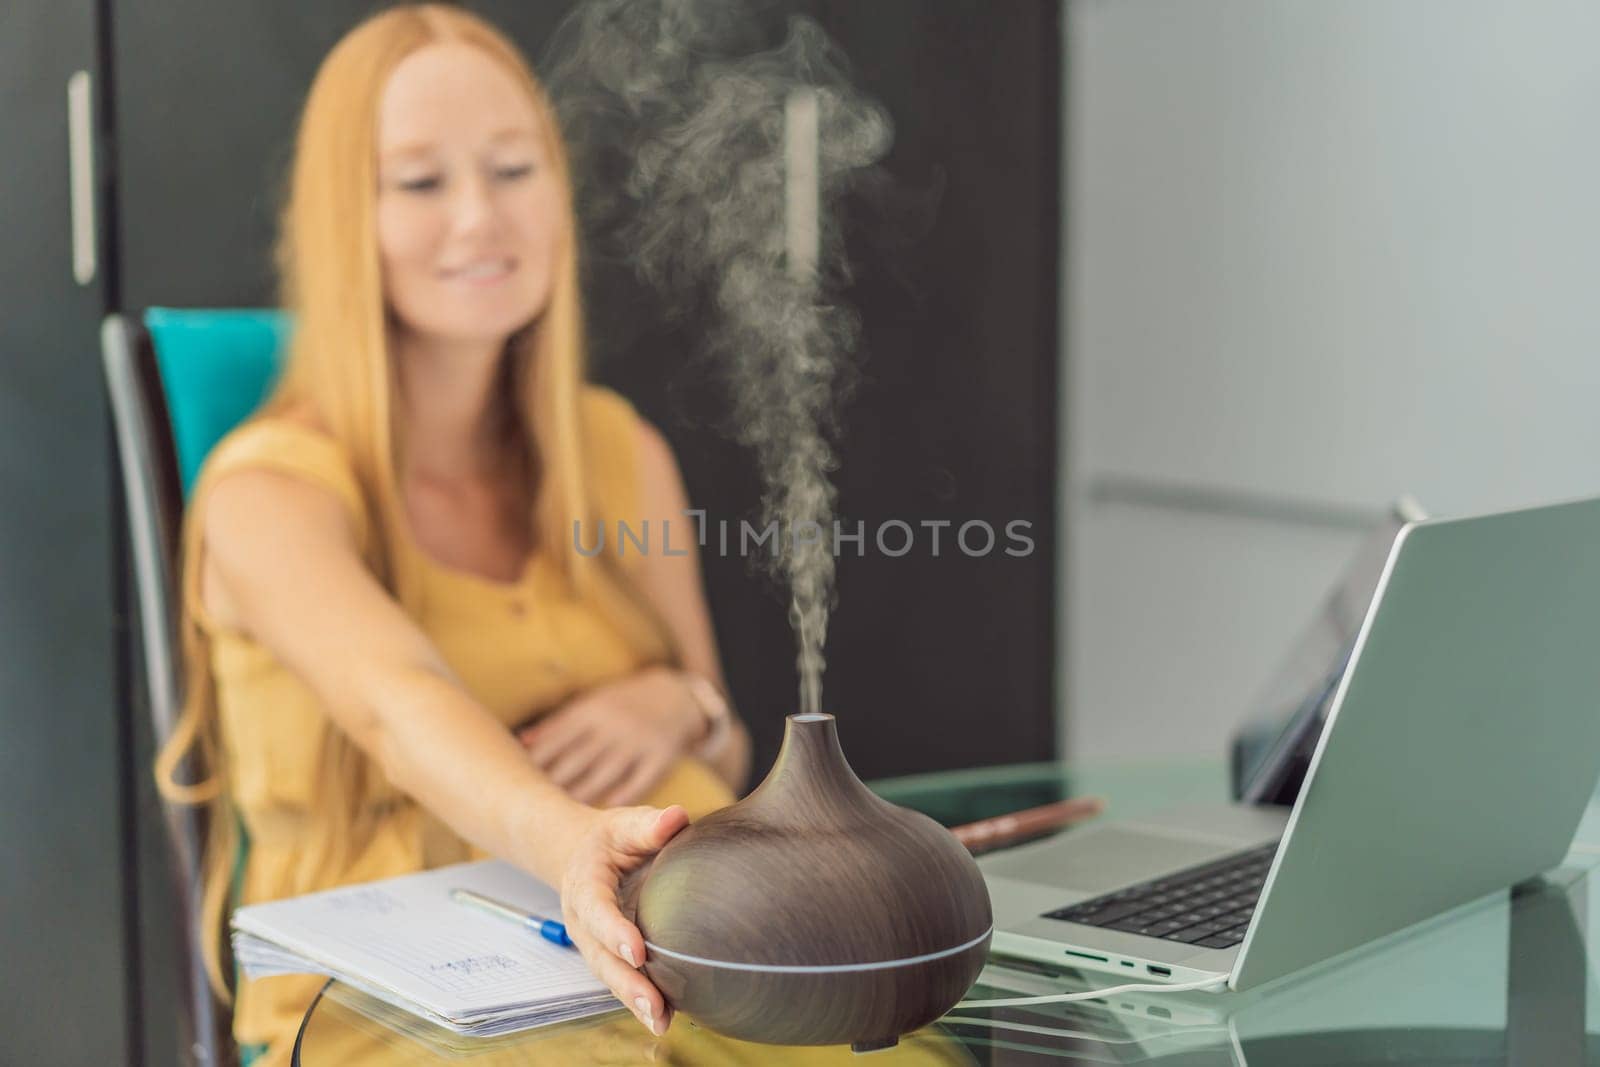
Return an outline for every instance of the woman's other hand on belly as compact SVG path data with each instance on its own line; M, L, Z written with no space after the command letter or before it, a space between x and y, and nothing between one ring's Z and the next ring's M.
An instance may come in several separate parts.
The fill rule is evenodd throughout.
M599 808L640 803L665 778L676 762L692 751L704 728L704 719L681 677L666 668L651 668L584 692L517 733L534 764L574 799Z

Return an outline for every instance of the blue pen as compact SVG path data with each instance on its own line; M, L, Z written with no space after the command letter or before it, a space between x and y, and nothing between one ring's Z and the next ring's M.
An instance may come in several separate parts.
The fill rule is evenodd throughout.
M451 891L451 899L486 912L537 932L548 941L566 947L574 947L563 923L525 912L504 903L469 890L457 888Z

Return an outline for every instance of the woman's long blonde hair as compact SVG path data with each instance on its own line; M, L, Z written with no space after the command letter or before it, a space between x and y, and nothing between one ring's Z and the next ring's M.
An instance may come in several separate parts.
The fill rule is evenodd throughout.
M376 538L370 564L401 605L414 614L419 602L417 559L407 549L397 469L402 442L395 419L397 378L389 350L375 221L378 104L389 76L405 57L431 43L457 40L483 49L522 85L542 118L551 170L561 189L567 236L558 248L551 291L540 317L508 342L505 369L518 449L529 473L531 528L541 551L552 551L570 590L591 597L650 659L673 663L680 659L670 632L606 553L557 552L579 520L591 520L580 406L585 358L575 219L568 159L554 110L519 50L493 27L463 10L440 3L390 8L364 21L336 44L317 72L301 115L276 252L282 303L295 323L285 376L260 415L310 410L347 456L361 489ZM191 507L183 533L181 640L186 699L179 724L155 761L158 786L169 801L207 806L201 935L211 980L219 996L229 998L221 954L232 877L241 842L211 672L209 639L189 608L199 599L200 523ZM378 820L383 777L351 740L324 718L317 780L316 830L295 868L299 891L325 886L370 841ZM188 753L197 751L205 778L190 785L176 779Z

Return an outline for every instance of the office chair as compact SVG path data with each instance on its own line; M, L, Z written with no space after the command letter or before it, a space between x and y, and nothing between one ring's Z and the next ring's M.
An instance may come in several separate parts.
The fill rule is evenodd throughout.
M266 310L190 310L150 308L141 315L109 315L102 325L102 356L119 457L144 685L157 750L172 736L183 702L178 625L180 601L177 581L182 509L206 455L226 433L253 412L269 392L280 368L290 324L285 314ZM193 1061L200 1067L222 1067L235 1059L227 1012L213 999L206 975L199 933L204 817L200 808L162 804L178 890L185 1023ZM192 758L182 772L192 781L206 773Z

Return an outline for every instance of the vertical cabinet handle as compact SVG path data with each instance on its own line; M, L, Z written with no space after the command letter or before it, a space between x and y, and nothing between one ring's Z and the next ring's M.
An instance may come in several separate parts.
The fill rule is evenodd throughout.
M69 139L69 170L73 277L79 285L88 285L94 280L96 273L96 247L93 119L90 73L80 70L71 75L67 83Z

